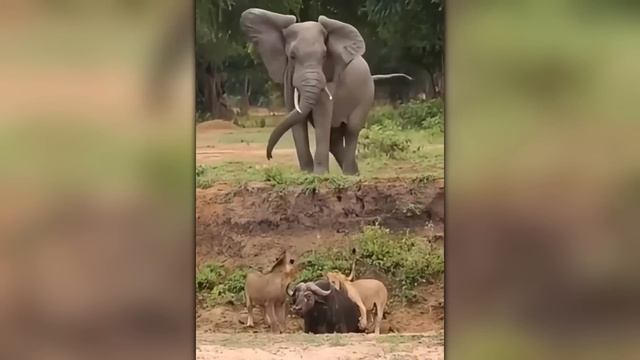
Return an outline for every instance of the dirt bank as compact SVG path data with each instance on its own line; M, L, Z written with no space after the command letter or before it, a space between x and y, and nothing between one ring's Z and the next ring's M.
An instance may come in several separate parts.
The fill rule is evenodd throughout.
M301 253L319 246L331 246L344 241L349 233L360 230L363 226L378 223L393 230L410 230L418 232L430 231L436 234L442 234L444 213L444 185L442 181L419 183L405 180L391 179L363 183L344 189L332 189L325 187L314 193L307 193L300 188L277 190L272 186L260 183L239 187L222 184L196 192L196 251L198 264L205 260L213 260L236 263L246 261L254 266L259 258L269 259L276 256L283 245Z
M378 223L393 230L414 232L442 238L444 230L444 185L442 181L418 182L407 179L386 179L366 182L343 189L321 188L311 193L300 188L277 189L270 185L259 183L242 186L222 184L196 192L196 244L197 266L209 261L214 261L230 266L248 265L254 267L266 267L285 247L296 256L311 250L351 246L352 234L361 231L363 226ZM382 333L422 333L442 329L444 314L444 289L441 283L423 285L417 289L417 302L410 306L393 305L382 324ZM198 332L209 333L257 334L268 332L260 309L256 309L256 327L249 329L244 326L247 316L244 306L223 305L210 308L198 306L196 320ZM302 331L302 320L291 315L287 323L287 333L296 334ZM217 347L214 352L225 350Z

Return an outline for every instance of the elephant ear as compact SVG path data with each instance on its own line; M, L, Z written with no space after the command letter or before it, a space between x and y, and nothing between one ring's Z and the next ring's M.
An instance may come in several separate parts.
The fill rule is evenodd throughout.
M324 16L320 16L318 22L324 27L327 32L327 38L326 45L331 57L335 63L334 66L340 69L342 69L357 56L362 56L365 52L365 42L358 30L351 25L340 21L328 18Z
M268 73L272 80L278 83L283 83L284 71L287 63L287 59L285 51L285 42L282 30L297 22L295 16L275 13L261 9L251 8L242 13L240 19L240 24L242 29L258 52L267 69Z

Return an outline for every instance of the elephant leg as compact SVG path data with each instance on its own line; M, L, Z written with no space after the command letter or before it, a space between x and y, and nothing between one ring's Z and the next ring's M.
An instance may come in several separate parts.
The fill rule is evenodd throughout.
M359 171L356 159L356 155L359 133L362 128L370 108L370 104L361 104L361 106L357 107L349 117L348 120L344 135L345 139L345 147L343 155L344 166L343 167L343 173L346 175L358 175Z
M314 169L314 162L311 154L309 145L308 126L307 121L297 124L292 127L292 132L295 146L300 168L303 171L308 172L312 172Z
M329 100L327 95L323 93L319 102L313 110L313 117L316 140L316 146L314 160L314 173L319 174L326 174L329 170L329 157L331 130L331 116L333 111L332 102Z
M345 144L343 156L343 167L342 167L344 175L358 175L359 171L356 159L356 152L358 139L359 135L359 131L352 131L347 129L345 133Z
M344 125L337 127L331 128L330 139L330 151L336 160L339 165L341 169L343 169L344 139Z

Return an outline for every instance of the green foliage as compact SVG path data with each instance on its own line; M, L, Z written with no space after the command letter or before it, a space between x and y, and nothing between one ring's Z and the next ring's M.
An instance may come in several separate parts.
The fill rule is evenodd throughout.
M350 273L353 257L347 249L341 249L326 249L318 251L314 251L307 255L305 255L301 263L303 269L298 275L296 282L306 282L319 280L324 277L327 272L332 271L337 271L346 274Z
M398 235L391 234L389 230L378 226L365 227L359 236L358 241L361 256L368 264L373 266L386 275L396 286L394 293L404 301L416 300L413 290L419 285L436 278L444 272L444 258L440 252L432 248L427 239L408 234Z
M291 188L299 187L302 192L306 194L311 194L317 192L321 186L326 185L329 189L340 190L347 188L357 183L360 179L356 177L348 177L341 174L336 174L318 175L302 172L294 168L277 166L265 167L257 166L249 163L239 162L225 162L218 165L197 165L195 171L197 188L207 188L219 182L226 182L243 184L250 181L265 182L280 190Z
M352 177L341 175L332 175L334 176L329 176L327 181L329 188L336 190L343 190L349 188L358 183L360 179L356 177Z
M398 115L401 120L399 126L404 129L436 129L444 133L444 119L443 112L444 108L442 99L433 99L428 101L414 100L400 106L398 110Z
M420 285L437 279L444 271L444 261L441 251L433 248L426 238L408 234L395 234L380 226L370 226L363 229L354 239L357 250L357 262L356 273L363 274L363 268L370 269L385 276L391 286L390 291L394 298L404 303L416 300L415 288ZM217 263L209 263L202 267L196 275L196 286L198 297L209 306L224 303L241 304L247 270L246 268L229 269ZM315 281L323 278L328 271L336 271L349 275L354 257L350 248L331 248L313 251L302 255L300 261L301 269L295 282Z
M388 105L378 106L371 110L367 119L366 126L371 127L377 125L385 127L392 127L400 122L398 112L394 110L392 106Z
M434 175L430 174L424 174L426 175L421 175L414 178L412 181L415 185L424 185L428 184L433 183L436 178Z
M367 123L367 127L381 126L387 128L394 128L406 130L411 129L430 129L442 133L444 132L444 104L442 99L437 98L429 100L411 100L410 102L400 105L396 111L390 106L384 106L378 107L371 111Z
M369 20L377 25L378 35L384 42L386 51L393 53L391 60L395 63L402 61L428 69L437 69L441 67L444 49L444 13L442 0L408 0L404 1L388 0L366 0L364 8Z
M237 268L233 270L226 268L220 264L216 263L208 263L199 270L196 275L196 290L198 298L204 301L207 306L228 303L239 304L243 302L242 297L247 273L247 269L243 268Z
M384 275L392 286L391 292L394 297L404 303L416 300L415 288L420 285L434 280L444 273L444 259L442 253L432 247L426 238L408 234L393 234L389 230L379 226L370 226L364 228L362 232L354 238L357 249L358 264L355 273L362 272L363 267L372 269ZM344 274L350 274L353 257L349 248L333 248L319 251L314 251L304 256L302 261L303 269L298 276L297 281L315 281L324 277L327 271L338 271Z
M363 158L377 158L406 159L411 148L411 140L395 128L383 126L378 124L362 130L360 136L358 145L359 149L359 155Z
M243 183L247 181L259 181L263 179L262 170L255 165L243 162L235 161L230 161L215 165L198 165L196 168L196 188L207 188L219 182Z

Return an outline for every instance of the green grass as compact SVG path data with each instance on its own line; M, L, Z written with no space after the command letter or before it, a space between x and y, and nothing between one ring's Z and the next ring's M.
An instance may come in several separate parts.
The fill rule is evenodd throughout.
M415 290L418 286L438 280L444 271L444 260L442 252L430 243L428 238L407 234L395 234L379 226L370 226L363 229L362 233L355 235L353 239L357 250L357 260L356 273L362 274L366 270L372 270L385 276L391 286L390 290L393 300L403 304L418 301ZM207 306L226 303L241 304L247 268L229 269L217 263L208 263L199 269L196 276L197 297ZM348 275L354 257L351 252L351 248L332 248L304 253L299 260L300 270L296 282L305 281L313 281L323 278L327 271L338 271Z
M250 182L264 182L275 186L280 189L291 187L303 187L303 192L312 193L318 190L323 185L333 189L343 189L365 180L384 178L405 177L416 181L420 179L430 182L444 176L444 156L441 148L432 148L424 151L404 161L377 158L364 160L359 163L361 175L356 177L342 175L340 169L331 168L331 173L321 176L302 172L294 165L279 165L267 166L248 162L230 161L221 163L217 165L197 165L196 170L196 187L206 189L218 183L230 183L236 185L243 185Z
M304 186L311 192L315 191L320 184L326 183L334 187L345 187L358 182L361 179L381 178L403 176L403 177L430 176L434 178L442 178L444 174L444 147L441 143L442 138L435 135L429 135L429 129L419 131L402 131L400 135L409 139L412 148L399 158L387 157L384 153L376 152L374 156L359 155L360 177L343 176L340 169L332 158L330 170L330 174L318 176L301 172L296 164L286 165L267 165L251 162L229 161L214 165L198 165L196 171L196 187L201 188L207 188L221 182L240 184L248 182L266 182L280 187L297 186ZM246 132L231 132L221 135L218 140L221 143L228 143L251 142L266 143L270 129ZM285 136L291 143L293 148L292 140Z
M273 186L277 189L282 190L291 187L300 187L302 192L309 194L313 193L319 190L320 186L325 185L329 188L334 189L341 189L346 188L360 181L358 177L349 177L336 173L320 176L307 173L301 172L292 166L273 166L267 167L246 162L226 162L219 165L209 166L198 165L196 168L196 186L199 188L207 188L217 183L224 182L239 184L243 184L249 182L264 182Z

